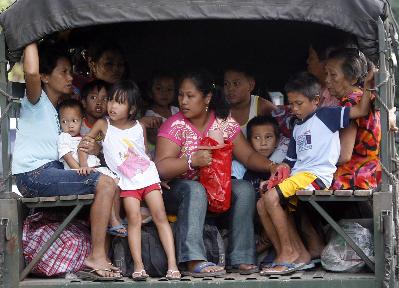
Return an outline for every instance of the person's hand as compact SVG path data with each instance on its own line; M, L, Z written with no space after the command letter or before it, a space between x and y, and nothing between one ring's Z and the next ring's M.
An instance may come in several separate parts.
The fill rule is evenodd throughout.
M268 191L268 184L269 180L265 180L267 181L261 181L259 185L259 191L261 195Z
M191 157L191 166L194 167L202 167L209 166L212 162L212 155L211 150L208 150L202 149L193 153Z
M166 188L164 189L170 190L170 186L168 185L169 181L170 180L166 181L161 181L160 185L162 186L160 187Z
M149 116L145 116L138 120L145 128L158 128L160 127L162 123L162 119L161 117Z
M80 175L85 176L89 175L91 173L96 171L95 168L89 167L82 167L78 169L77 168L77 173Z
M397 131L398 133L399 129L396 125L396 107L394 107L390 109L388 114L389 126L389 130L396 133Z
M101 150L101 146L92 138L88 136L84 136L80 142L78 146L79 150L91 155L97 155L99 154Z
M375 80L374 76L378 71L378 69L373 65L375 64L371 64L371 66L364 81L364 88L369 89L374 89L375 87Z
M279 164L277 167L276 171L269 179L267 186L267 190L269 190L276 186L276 185L280 183L284 180L289 177L290 173L290 169L288 165L284 164Z

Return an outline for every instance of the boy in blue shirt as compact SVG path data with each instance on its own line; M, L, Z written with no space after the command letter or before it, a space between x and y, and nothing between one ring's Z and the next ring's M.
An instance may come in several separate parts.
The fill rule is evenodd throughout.
M311 262L310 255L299 236L293 218L288 214L296 207L296 191L304 189L315 190L323 190L330 186L339 156L340 150L339 130L348 126L351 119L362 117L369 113L371 92L367 89L372 78L371 72L366 79L364 94L359 104L353 107L325 107L317 109L319 102L320 85L315 77L306 72L301 72L289 81L285 87L292 113L298 118L293 131L286 158L277 170L284 166L291 170L289 177L263 194L258 207L263 226L276 251L277 255L272 265L262 270L260 275L287 274L302 269Z

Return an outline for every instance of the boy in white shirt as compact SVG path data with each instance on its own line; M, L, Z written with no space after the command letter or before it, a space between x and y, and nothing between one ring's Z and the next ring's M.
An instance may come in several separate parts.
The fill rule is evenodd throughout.
M298 234L293 218L289 214L296 206L296 191L304 189L316 190L323 190L330 186L339 156L340 150L339 130L348 126L351 119L362 117L369 113L371 92L367 90L372 74L370 73L366 80L364 94L359 104L353 107L325 107L317 109L320 97L320 85L315 77L305 71L298 74L287 83L285 87L292 113L298 118L290 142L286 158L277 169L284 166L291 170L290 176L275 187L270 189L263 194L261 199L262 203L258 204L259 213L267 235L273 244L277 254L273 264L261 271L261 275L286 274L302 269L311 262L310 255Z

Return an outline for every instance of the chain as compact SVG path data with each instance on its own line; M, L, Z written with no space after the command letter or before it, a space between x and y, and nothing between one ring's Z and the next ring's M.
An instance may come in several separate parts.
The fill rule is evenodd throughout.
M382 169L390 179L391 179L392 183L398 183L399 181L399 180L395 175L388 171L388 170L383 164L380 160L379 163L380 161L380 165ZM395 159L395 162L399 160Z

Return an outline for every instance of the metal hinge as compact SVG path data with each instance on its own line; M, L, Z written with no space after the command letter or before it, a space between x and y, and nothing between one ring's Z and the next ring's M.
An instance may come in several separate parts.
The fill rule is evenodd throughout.
M11 221L7 218L0 218L0 226L4 226L6 227L5 230L6 234L5 232L5 237L7 241L11 240Z

